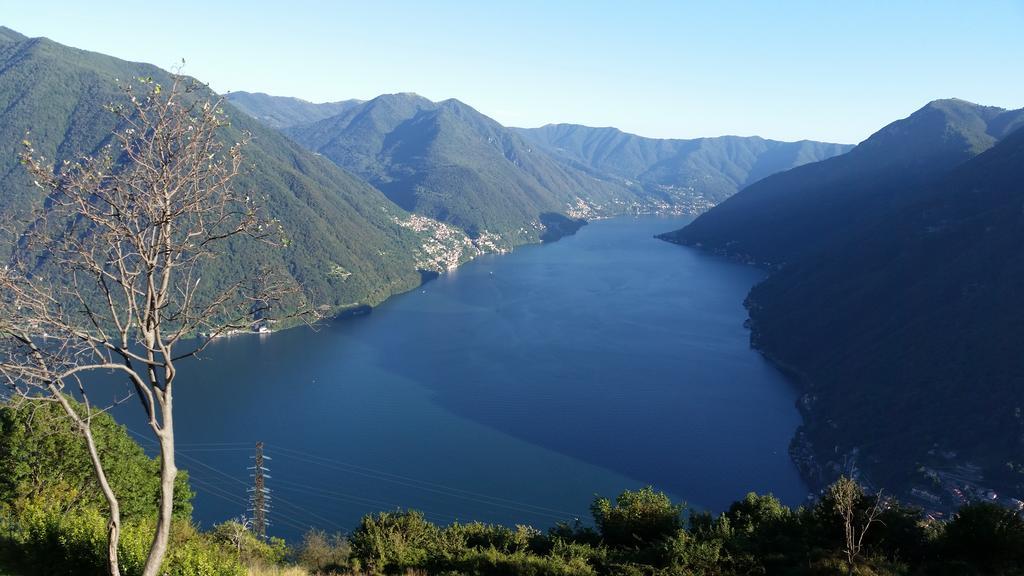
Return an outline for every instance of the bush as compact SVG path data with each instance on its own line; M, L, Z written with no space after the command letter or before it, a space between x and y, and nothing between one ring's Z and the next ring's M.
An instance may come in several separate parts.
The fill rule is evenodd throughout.
M258 538L248 529L246 524L233 520L216 525L209 533L209 538L221 547L233 551L242 563L247 566L258 565L273 565L282 563L290 551L283 539L271 537L266 542Z
M353 556L366 568L372 571L392 574L419 567L425 566L432 550L438 549L440 530L425 519L421 512L413 511L397 511L364 516L358 528L353 534L351 543Z
M435 570L429 573L445 573L472 576L498 575L507 576L586 576L596 574L595 570L581 557L542 556L527 552L505 553L493 548L471 549L465 551L461 558Z
M597 498L591 506L593 516L602 537L609 546L615 547L638 548L648 546L673 536L681 527L681 516L684 506L673 504L666 494L654 491L650 486L637 491L626 491L618 496L614 505L606 498Z
M679 530L673 538L664 542L665 554L670 572L697 576L707 574L718 574L722 572L724 561L724 540L711 537L696 537L683 530Z
M963 573L983 573L1017 574L1024 573L1024 519L1015 512L993 503L973 503L962 507L946 528L941 544L943 553L952 561L963 564Z
M22 508L17 518L6 518L3 525L8 554L24 574L84 576L94 574L98 576L106 573L107 519L101 511L94 507L65 513L60 508L48 508L38 501ZM231 549L219 545L211 538L198 532L188 523L176 522L172 530L170 551L164 565L164 572L170 576L245 576L246 572ZM127 576L140 574L148 554L155 523L152 519L123 523L119 549L119 557L122 573Z
M302 543L298 550L297 557L299 564L316 574L324 574L341 573L347 571L350 565L351 547L349 542L340 533L329 536L321 530L311 530L305 534Z
M517 525L514 530L504 526L476 522L468 524L460 524L456 523L444 529L442 537L446 539L446 543L450 548L454 545L472 549L493 548L503 553L512 554L530 551L536 553L544 548L544 539L541 532L529 526Z

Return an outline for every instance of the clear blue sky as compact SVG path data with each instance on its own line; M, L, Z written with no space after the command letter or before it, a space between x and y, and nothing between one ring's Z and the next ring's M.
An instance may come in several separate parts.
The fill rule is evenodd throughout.
M507 125L535 126L558 121L615 127L651 137L689 137L731 134L857 142L890 121L905 116L932 99L954 97L1011 108L1024 108L1024 0L926 1L899 0L699 2L518 0L514 2L425 0L415 1L202 1L158 2L1 0L0 23L30 36L46 36L65 44L168 67L185 58L186 72L208 82L218 91L248 90L320 101L372 97L381 93L413 91L435 100L456 97Z

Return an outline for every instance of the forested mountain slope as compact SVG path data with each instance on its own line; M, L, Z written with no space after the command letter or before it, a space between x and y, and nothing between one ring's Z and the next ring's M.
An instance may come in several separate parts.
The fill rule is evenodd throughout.
M547 230L546 222L564 222L567 218L657 210L639 190L599 174L586 172L562 163L524 141L520 136L454 98L436 103L412 93L383 95L335 116L311 124L289 128L285 132L296 141L367 179L403 208L459 227L472 236L501 249L538 240Z
M614 128L598 128L569 124L551 124L539 128L515 130L529 141L574 164L639 184L651 195L666 198L686 198L696 213L721 202L742 188L769 175L848 152L853 146L810 141L782 142L755 137L728 136L687 140L647 138L622 132Z
M1024 130L1019 130L918 193L923 200L889 214L878 223L851 234L843 244L777 273L752 290L749 300L755 344L778 363L793 370L803 386L806 436L817 462L808 471L811 475L835 473L837 468L857 464L878 487L915 487L945 499L947 505L959 504L947 484L918 470L922 464L941 474L967 462L981 466L983 478L976 483L1006 496L1024 497L1024 338L1024 304Z
M748 299L754 345L797 380L803 392L800 404L806 423L793 446L795 459L807 478L820 486L843 472L856 472L864 479L931 508L952 509L966 497L980 497L992 489L1003 498L1024 496L1024 351L1017 336L1024 324L1024 310L1019 301L1024 275L1020 251L1024 235L1024 113L942 99L879 131L846 155L790 170L755 183L666 239L774 266L774 274L753 289Z
M886 126L845 155L803 166L766 178L746 188L679 231L665 235L665 239L755 261L780 265L798 260L874 221L894 208L917 200L923 183L940 178L961 163L986 150L1024 121L1024 111L981 106L960 100L939 100L930 103L907 118Z
M416 269L425 265L421 235L403 225L410 217L376 189L229 106L224 107L233 124L225 131L225 138L237 139L242 131L252 133L252 142L245 151L246 165L236 184L254 197L262 197L272 216L278 218L291 241L286 248L274 249L243 242L233 244L231 253L203 278L214 290L220 279L238 271L268 264L286 270L305 289L311 300L326 311L357 303L377 303L393 293L415 287L421 278ZM59 161L94 152L107 142L116 118L102 107L121 96L117 84L148 76L162 83L170 83L169 74L158 68L64 46L43 38L28 39L4 28L0 35L0 215L16 220L41 199L17 159L22 140L29 138L40 155ZM10 237L3 240L5 249L10 249Z

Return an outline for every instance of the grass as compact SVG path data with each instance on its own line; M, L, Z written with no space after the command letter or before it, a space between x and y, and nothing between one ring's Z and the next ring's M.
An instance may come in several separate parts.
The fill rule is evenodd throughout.
M268 567L249 567L249 576L312 576L310 572L301 567L295 566L279 567L281 566L272 566Z

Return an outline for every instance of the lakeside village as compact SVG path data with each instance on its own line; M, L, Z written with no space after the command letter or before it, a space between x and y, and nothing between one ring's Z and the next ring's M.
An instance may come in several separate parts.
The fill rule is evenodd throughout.
M922 465L917 469L925 483L910 487L911 502L922 507L928 516L937 519L946 519L950 510L957 508L971 502L981 501L994 502L1017 512L1024 518L1024 495L1007 495L985 485L982 468L972 463L957 461L958 454L953 451L942 451L934 447L928 454L943 459L943 464Z
M937 445L927 452L932 461L917 468L918 482L910 486L909 490L897 495L898 499L909 505L919 507L926 518L933 520L948 520L960 507L973 502L992 502L1015 511L1024 519L1024 495L1008 494L985 484L983 467L961 460L958 453L951 450L942 450ZM831 460L822 465L815 455L806 431L801 429L794 436L789 449L790 457L804 478L814 485L823 486L828 478L844 474L856 479L869 493L874 491L872 484L857 464L861 452L855 447L837 460ZM812 492L807 499L813 499L817 496Z

